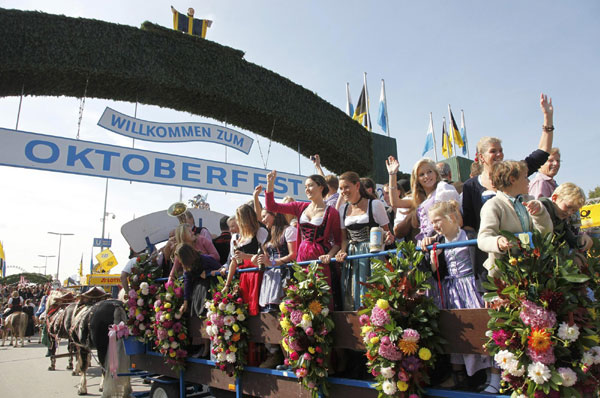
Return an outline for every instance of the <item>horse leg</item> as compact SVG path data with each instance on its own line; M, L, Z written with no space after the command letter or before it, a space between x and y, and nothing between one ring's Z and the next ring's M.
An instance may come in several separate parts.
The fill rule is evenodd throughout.
M102 392L103 392L103 389L105 377L105 373L104 369L102 369L101 376L101 378L99 386L99 391Z
M79 348L78 353L78 360L80 364L81 375L82 373L80 384L78 390L78 395L83 395L87 394L87 385L86 372L89 365L88 362L88 354L87 350L83 348Z
M72 370L73 368L73 355L74 349L73 344L69 338L67 348L69 355L70 353L68 363L66 370Z
M47 348L50 354L50 359L51 363L49 367L48 368L49 371L53 371L55 370L56 360L55 356L56 352L56 348L58 344L57 338L56 338L49 336L50 344L51 345Z

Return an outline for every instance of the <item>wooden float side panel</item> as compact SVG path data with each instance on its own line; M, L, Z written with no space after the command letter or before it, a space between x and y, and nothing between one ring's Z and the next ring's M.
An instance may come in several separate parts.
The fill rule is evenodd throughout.
M465 309L461 310L440 310L439 326L442 337L448 342L445 346L446 352L469 354L486 354L482 346L486 340L485 334L489 317L486 309ZM332 317L336 326L333 333L335 347L357 350L365 350L364 344L360 336L360 328L359 317L356 312L333 312ZM278 315L271 313L262 313L256 316L249 317L248 324L250 332L250 341L260 343L280 344L282 339ZM197 345L207 341L208 337L206 333L203 321L195 316L190 322L190 330L193 344Z

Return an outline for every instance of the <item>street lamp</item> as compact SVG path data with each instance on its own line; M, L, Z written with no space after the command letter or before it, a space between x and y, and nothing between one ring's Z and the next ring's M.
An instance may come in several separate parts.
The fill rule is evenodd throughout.
M48 234L59 235L59 245L58 252L57 267L56 278L59 282L60 281L59 276L60 260L61 246L62 236L68 236L75 235L72 233L62 233L52 232L48 232Z
M44 275L46 275L47 263L47 259L50 258L57 257L54 255L38 255L38 257L42 257L45 258L44 273ZM38 267L34 267L37 268L43 268L40 266Z

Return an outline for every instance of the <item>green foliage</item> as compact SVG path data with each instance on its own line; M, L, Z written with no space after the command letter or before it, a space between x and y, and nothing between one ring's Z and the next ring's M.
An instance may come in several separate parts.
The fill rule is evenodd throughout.
M52 281L52 275L44 275L37 273L19 273L21 274L10 275L4 278L0 278L0 284L5 285L9 285L17 283L20 281L21 276L23 276L31 283L40 284L44 284Z
M596 186L592 191L591 189L588 193L588 199L600 198L600 186Z
M151 104L209 117L259 134L296 150L300 142L300 152L306 156L321 152L323 165L338 174L352 169L362 175L372 174L373 155L371 134L340 110L308 90L273 72L244 60L242 52L204 39L187 35L146 22L141 29L94 20L15 10L0 9L0 96L33 95L82 97L87 88L87 97Z

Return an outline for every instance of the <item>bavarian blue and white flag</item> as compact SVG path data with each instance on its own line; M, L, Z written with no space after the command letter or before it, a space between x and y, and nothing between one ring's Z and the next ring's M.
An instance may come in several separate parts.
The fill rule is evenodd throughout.
M351 98L350 93L349 84L348 81L346 85L347 97L346 112L348 116L353 117L354 113L354 107Z
M381 89L379 106L379 110L378 123L381 127L384 132L389 133L388 128L387 102L386 100L384 80L382 78L381 83Z
M428 130L427 132L425 146L423 150L422 156L425 156L426 153L435 148L434 141L434 131L432 115L430 112L430 118Z
M468 153L468 143L466 129L464 116L464 112L465 111L461 110L461 126L460 130L462 139L464 146L462 147L462 151L463 155L467 155Z

